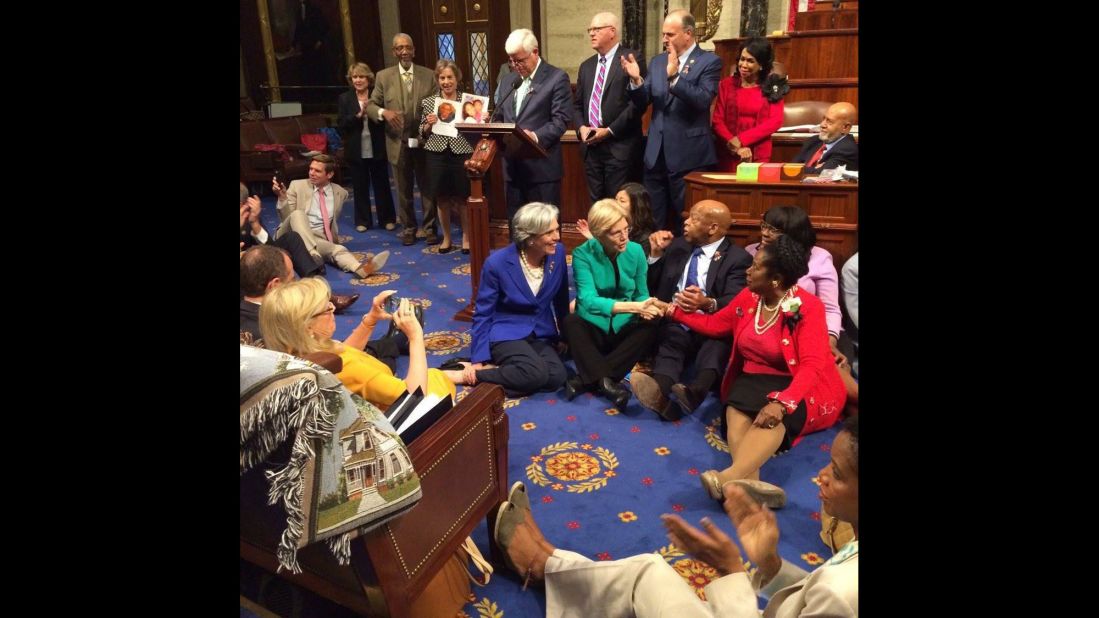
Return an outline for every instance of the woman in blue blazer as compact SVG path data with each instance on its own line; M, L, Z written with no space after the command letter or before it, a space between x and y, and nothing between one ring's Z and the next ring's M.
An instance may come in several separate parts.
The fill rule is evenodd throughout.
M491 254L483 265L473 319L471 364L465 363L462 371L453 370L445 372L455 383L470 385L485 381L501 385L510 397L524 396L537 391L555 391L565 383L567 374L557 349L560 342L560 324L568 312L569 297L565 246L561 244L557 206L533 201L520 208L513 219L514 243Z
M570 400L581 392L595 390L609 399L621 410L625 409L631 394L619 383L633 365L651 349L656 336L659 310L645 302L651 297L647 287L647 258L641 246L629 240L630 224L627 212L614 199L602 199L592 206L586 219L593 238L573 250L573 268L577 291L576 312L565 319L565 335L580 375L568 379L565 386L565 397Z

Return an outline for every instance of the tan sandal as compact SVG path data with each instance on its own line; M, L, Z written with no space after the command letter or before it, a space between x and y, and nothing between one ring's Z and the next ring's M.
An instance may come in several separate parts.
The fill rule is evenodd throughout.
M711 498L722 503L724 499L722 489L722 484L717 470L707 470L700 475L700 480L703 487Z

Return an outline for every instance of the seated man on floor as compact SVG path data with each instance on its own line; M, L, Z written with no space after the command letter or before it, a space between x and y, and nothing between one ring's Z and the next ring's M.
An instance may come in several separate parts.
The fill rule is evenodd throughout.
M649 290L661 301L677 303L683 311L713 313L729 303L746 285L746 271L753 259L725 234L732 220L729 210L722 202L704 199L694 205L684 225L684 236L672 240L669 231L662 237L653 237L648 275ZM664 321L660 327L652 377L636 371L630 377L635 396L644 406L653 410L666 420L675 420L696 410L717 381L729 359L731 344L730 338L709 338L670 321ZM689 385L680 382L688 361L692 356L695 360L696 377ZM675 405L668 399L671 392L676 394Z
M240 342L265 348L258 322L260 306L268 293L285 283L295 280L290 258L285 250L269 245L257 245L245 251L240 260L240 287L244 297L240 302ZM389 332L382 338L368 342L365 349L391 369L395 370L397 356L408 354L409 343L405 335L391 326ZM422 314L417 316L422 324Z
M382 251L368 261L361 263L342 245L338 244L338 220L342 206L348 195L347 191L331 181L335 171L335 161L331 156L322 154L314 157L309 167L309 179L293 180L288 188L274 178L272 188L278 199L278 211L281 223L276 233L276 239L292 231L300 235L311 255L316 259L322 259L338 266L346 272L352 272L361 278L365 278L383 267L389 256L389 251Z
M806 174L818 174L822 171L845 165L848 170L854 171L858 169L858 145L849 134L856 119L856 110L853 104L845 102L836 102L828 108L820 125L819 135L809 138L793 162L806 164L805 169Z
M262 208L262 204L258 196L249 196L247 187L240 182L240 235L241 251L257 245L270 244L287 252L293 265L293 270L299 277L322 276L326 273L323 260L313 258L300 235L292 231L277 239L272 239L260 222ZM359 294L345 295L332 294L331 300L336 307L336 312L340 313L359 299Z

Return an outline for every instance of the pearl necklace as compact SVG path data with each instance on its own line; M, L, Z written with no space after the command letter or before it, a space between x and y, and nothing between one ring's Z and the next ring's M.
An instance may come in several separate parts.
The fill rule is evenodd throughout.
M777 321L780 314L778 310L782 302L789 297L793 288L789 288L779 300L774 307L764 306L762 294L758 302L754 327L756 334L761 335L768 331ZM769 311L773 311L772 315L764 324L760 325L760 319L765 308Z
M520 250L521 258L520 262L525 273L530 277L536 280L542 279L544 274L544 257L542 264L537 272L531 267L529 265L524 251Z

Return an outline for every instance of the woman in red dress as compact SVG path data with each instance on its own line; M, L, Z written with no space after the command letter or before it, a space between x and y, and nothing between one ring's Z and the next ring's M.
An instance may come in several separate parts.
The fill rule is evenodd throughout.
M783 125L783 103L780 97L770 101L760 87L771 73L773 66L773 50L770 42L763 38L751 38L742 47L735 71L720 82L718 94L712 117L712 126L717 139L718 169L722 171L734 171L740 162L769 162L772 150L771 135Z

